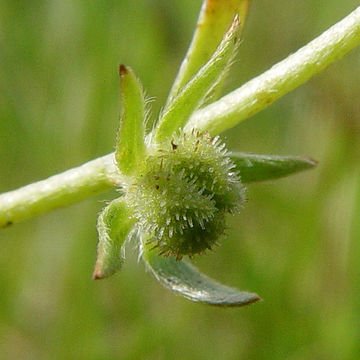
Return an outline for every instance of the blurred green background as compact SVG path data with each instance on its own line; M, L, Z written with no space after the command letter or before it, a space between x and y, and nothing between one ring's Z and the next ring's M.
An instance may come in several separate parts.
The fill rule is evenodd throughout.
M137 261L135 251L129 246L127 261L121 273L107 280L95 282L91 280L97 240L96 217L105 202L116 195L111 192L0 231L0 359L7 359L284 359L360 359L360 353L360 73L360 50L358 49L269 108L224 134L229 147L234 150L263 153L308 155L320 161L317 169L279 181L249 186L248 204L241 214L230 219L229 236L216 251L193 262L206 273L227 284L259 293L265 301L245 308L221 309L191 303L171 293L154 280ZM1 192L41 179L112 151L119 112L117 67L120 62L130 65L142 80L148 95L153 98L153 118L162 105L190 40L201 4L201 0L74 0L0 0L0 188ZM358 1L278 0L253 1L238 58L225 90L232 90L300 47L358 6Z

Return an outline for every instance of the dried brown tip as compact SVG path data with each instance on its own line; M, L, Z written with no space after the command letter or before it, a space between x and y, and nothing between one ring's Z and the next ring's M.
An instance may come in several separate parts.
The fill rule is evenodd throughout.
M96 264L95 267L94 271L92 275L93 280L97 280L105 278L104 274L103 274L99 268L98 264Z
M98 274L93 274L92 278L94 279L92 280L99 280L105 278L100 275Z
M119 66L119 73L120 77L125 75L129 72L127 67L125 65L121 64Z

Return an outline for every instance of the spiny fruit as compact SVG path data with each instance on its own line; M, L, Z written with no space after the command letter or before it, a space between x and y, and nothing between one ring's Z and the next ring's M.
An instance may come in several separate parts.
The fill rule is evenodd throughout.
M127 202L133 208L134 216L138 222L138 226L149 242L154 242L160 253L167 256L172 255L179 259L186 255L191 256L212 248L225 229L225 216L227 212L232 213L239 209L244 200L245 188L241 183L239 175L234 171L234 165L230 159L227 150L218 137L213 138L206 133L194 132L190 134L181 134L176 136L168 143L164 143L151 150L145 162L141 165L137 175L128 186L126 193Z

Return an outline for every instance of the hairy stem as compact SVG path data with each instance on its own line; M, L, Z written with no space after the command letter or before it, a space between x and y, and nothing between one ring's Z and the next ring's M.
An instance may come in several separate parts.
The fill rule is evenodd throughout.
M243 120L255 114L300 85L354 48L360 44L360 7L312 41L284 60L278 63L261 75L251 80L239 88L194 114L184 129L189 130L193 128L209 132L213 135L218 134L234 126Z
M246 118L265 108L275 101L307 80L360 44L360 6L345 18L295 53L274 66L268 71L212 104L195 113L190 120L186 128L190 129L194 127L216 134L230 128ZM5 227L11 224L81 200L106 190L118 184L118 175L115 165L113 154L109 154L78 167L41 181L4 194L0 195L0 227Z
M0 228L6 227L12 224L49 211L61 207L66 206L105 191L117 185L119 176L115 164L115 160L112 153L84 164L76 168L71 169L49 178L0 195Z

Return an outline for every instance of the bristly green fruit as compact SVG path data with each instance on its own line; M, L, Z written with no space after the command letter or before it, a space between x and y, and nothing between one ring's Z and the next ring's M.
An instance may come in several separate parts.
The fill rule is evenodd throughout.
M241 291L222 285L202 274L181 259L186 255L190 257L212 248L224 233L227 213L233 213L240 209L245 199L245 183L277 178L312 167L316 164L308 159L292 157L256 155L241 153L229 153L218 137L212 138L208 133L199 131L198 123L188 126L194 112L209 101L215 99L237 51L243 22L249 2L245 0L226 1L226 7L220 1L205 1L194 41L182 65L176 81L152 131L146 135L145 126L147 109L141 84L132 70L124 65L119 65L122 110L116 145L115 158L119 171L119 183L123 196L111 202L100 215L98 222L99 242L97 260L93 277L99 279L109 276L119 270L123 262L126 241L132 238L137 241L141 256L146 266L160 282L174 291L193 301L219 306L242 306L258 301L259 297L255 294ZM232 18L232 22L219 44L221 35L211 36L212 32L222 34Z
M126 193L127 203L132 207L139 229L161 254L167 256L173 255L179 260L185 255L191 256L212 248L220 236L224 234L226 213L232 213L239 210L245 198L245 188L242 184L238 173L234 170L235 166L229 157L224 145L218 137L212 138L207 134L194 132L190 134L183 133L173 137L171 141L162 143L151 150L145 161L128 187Z

